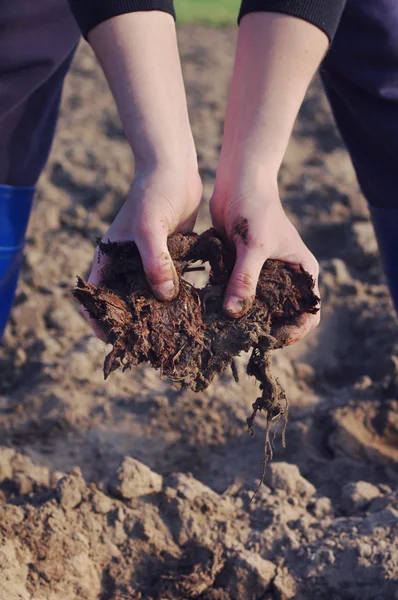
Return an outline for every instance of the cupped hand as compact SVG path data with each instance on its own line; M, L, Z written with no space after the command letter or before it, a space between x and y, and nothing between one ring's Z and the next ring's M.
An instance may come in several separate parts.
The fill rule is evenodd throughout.
M197 170L193 169L191 173L175 171L167 167L161 168L157 167L136 171L129 195L102 241L135 241L139 250L148 282L157 298L163 301L173 300L178 293L178 280L174 266L167 247L167 237L174 232L187 232L193 229L196 220L202 193L202 185ZM102 273L106 260L97 247L95 252L88 283L95 285L101 285ZM106 336L96 320L91 319L86 312L85 315L97 337L106 342Z
M244 315L251 305L256 293L257 282L264 262L269 258L282 260L298 268L302 267L311 274L315 282L315 294L319 296L318 280L319 268L317 261L302 240L299 234L287 216L280 202L276 180L256 188L252 185L245 185L243 194L240 189L226 189L216 184L210 203L213 224L217 230L227 236L235 245L237 254L236 262L227 289L223 308L229 316L238 318ZM296 324L286 327L275 333L280 345L290 345L300 340L319 324L320 312L314 315L310 314L303 315Z

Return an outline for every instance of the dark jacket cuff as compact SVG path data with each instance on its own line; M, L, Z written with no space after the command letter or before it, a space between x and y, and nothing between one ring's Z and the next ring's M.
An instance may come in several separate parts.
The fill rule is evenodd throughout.
M171 14L175 20L175 14L173 0L69 0L70 7L81 30L84 37L86 38L89 31L94 27L102 22L119 15L133 12L144 11L161 11Z
M331 42L335 34L346 2L346 0L243 0L241 6L239 17L239 22L247 14L255 12L270 12L286 14L302 19L316 26L324 32Z

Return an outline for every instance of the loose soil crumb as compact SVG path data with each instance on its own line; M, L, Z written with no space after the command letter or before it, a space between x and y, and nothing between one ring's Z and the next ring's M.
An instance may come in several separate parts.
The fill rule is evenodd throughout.
M179 279L179 294L175 300L167 303L158 301L154 296L147 282L137 247L133 242L100 242L99 249L109 259L104 268L102 286L98 287L89 284L80 278L73 293L94 319L99 321L113 347L104 362L105 379L120 366L124 369L147 361L162 374L168 376L179 389L189 387L196 392L205 390L216 375L230 367L236 380L237 373L233 366L233 358L243 352L252 351L247 367L247 373L259 380L261 395L253 404L253 412L247 422L251 436L257 412L264 411L267 421L264 467L272 453L270 425L284 419L282 436L284 441L287 418L287 399L284 391L271 372L270 351L278 345L270 330L293 323L304 313L317 313L319 300L313 291L315 282L305 270L298 271L280 261L267 260L260 275L256 296L249 311L240 319L232 319L225 315L223 309L224 293L235 262L235 250L232 244L223 241L213 228L200 235L194 234L175 234L169 238L169 248ZM209 283L201 290L183 279L182 275L191 264L199 261L210 263ZM244 224L242 220L241 235L245 236Z

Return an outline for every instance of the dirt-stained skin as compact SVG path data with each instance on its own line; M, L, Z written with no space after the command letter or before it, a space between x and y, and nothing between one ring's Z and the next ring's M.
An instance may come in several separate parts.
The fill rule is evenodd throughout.
M239 239L246 247L248 245L249 235L249 227L247 218L239 217L235 223L232 230L233 239L235 240Z
M252 305L254 300L254 296L248 296L250 297L243 298L239 300L239 304L240 308L239 309L236 313L230 315L235 318L239 318L246 314Z

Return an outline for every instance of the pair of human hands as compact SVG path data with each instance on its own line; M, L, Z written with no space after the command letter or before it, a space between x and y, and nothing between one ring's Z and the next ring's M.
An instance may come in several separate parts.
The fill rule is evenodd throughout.
M224 123L223 140L210 207L214 228L235 244L237 259L226 291L224 309L230 317L241 318L254 297L261 268L268 258L279 259L306 270L313 276L318 292L318 264L285 214L279 198L277 177L298 111L308 86L327 48L328 40L325 34L313 25L290 16L264 12L246 15L240 24L233 72ZM103 239L114 241L134 240L139 250L148 281L156 297L165 301L171 300L178 294L178 280L167 246L167 237L174 232L186 232L193 229L202 195L202 186L198 171L195 147L190 124L174 22L170 16L160 11L127 13L107 20L92 29L87 37L101 64L114 96L125 131L135 157L135 175L127 200ZM287 345L299 340L319 323L319 314L304 316L300 322L279 332L279 345ZM100 284L103 259L96 250L89 283ZM237 235L239 222L247 227L247 235ZM94 331L102 340L105 336L94 322Z
M280 201L276 179L256 186L238 176L238 180L225 185L220 177L216 182L214 192L210 201L210 209L214 227L235 244L237 255L235 266L226 291L224 308L229 317L240 318L249 307L255 295L258 278L264 262L269 258L278 259L305 269L313 276L318 292L318 263L304 243L285 213ZM178 279L167 246L167 238L171 233L191 231L194 227L202 195L202 184L197 169L194 165L183 172L157 166L137 169L127 199L104 237L104 241L121 241L134 240L139 250L148 282L157 298L163 301L171 301L178 293ZM296 324L284 330L281 345L288 345L297 342L319 323L319 313L315 315L306 315ZM99 253L97 247L88 283L100 284L104 258ZM235 233L237 224L244 219L247 223L248 236L246 240ZM95 333L102 340L107 341L97 322L88 319Z

